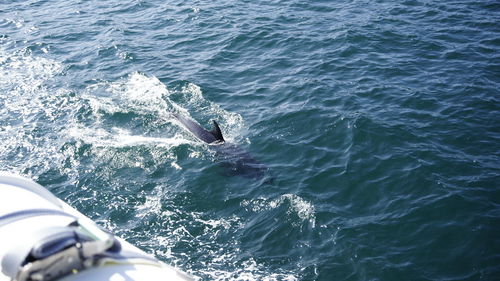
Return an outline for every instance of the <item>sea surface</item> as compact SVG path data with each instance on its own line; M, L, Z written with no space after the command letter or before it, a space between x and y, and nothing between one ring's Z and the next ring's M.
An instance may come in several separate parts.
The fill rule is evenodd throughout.
M500 280L500 1L441 1L419 0L393 1L344 0L338 1L305 0L273 1L250 0L228 1L92 0L0 1L0 169L30 177L101 225L160 259L204 280ZM228 167L217 154L217 147L200 141L171 116L178 111L210 129L212 120L218 120L226 140L238 146L265 168L262 173L245 175Z

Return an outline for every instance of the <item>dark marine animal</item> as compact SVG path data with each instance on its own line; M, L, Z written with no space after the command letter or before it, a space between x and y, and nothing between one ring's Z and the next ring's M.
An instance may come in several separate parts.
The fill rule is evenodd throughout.
M245 150L239 146L230 142L226 142L222 134L220 127L217 122L213 119L213 130L208 131L195 121L190 118L177 113L171 114L190 132L199 139L207 143L212 145L216 152L216 158L225 169L227 175L236 175L248 178L260 178L264 177L268 168L254 158Z

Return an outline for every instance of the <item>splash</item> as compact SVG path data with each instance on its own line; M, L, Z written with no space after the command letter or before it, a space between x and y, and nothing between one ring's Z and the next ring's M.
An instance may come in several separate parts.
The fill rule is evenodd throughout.
M238 239L230 239L231 242L221 246L219 241L228 235L233 235L245 227L243 219L235 215L224 218L207 218L206 214L198 212L184 212L178 209L166 210L158 212L156 207L152 207L148 212L156 212L161 218L163 230L161 235L151 235L155 239L147 241L145 246L152 245L156 249L155 254L176 265L182 264L188 256L177 256L170 250L178 245L196 245L188 255L196 257L196 263L182 266L184 268L188 267L187 271L199 280L267 280L271 281L278 280L298 280L296 276L289 272L277 270L271 272L252 258L242 254ZM138 211L142 211L143 206L151 206L158 202L153 199L141 206Z
M68 94L69 91L63 88L52 89L51 86L58 75L62 74L64 68L62 64L56 61L46 58L34 56L28 51L24 50L9 52L4 49L0 48L0 92L0 118L1 122L0 137L2 144L0 148L0 154L4 155L1 163L4 170L21 171L30 176L35 166L37 170L46 170L50 168L51 164L60 161L61 155L57 152L59 140L56 128L48 129L52 124L63 118L70 109L71 98ZM38 132L49 132L43 135Z
M195 114L200 116L205 120L218 120L222 130L224 133L224 138L230 142L236 142L240 141L241 132L244 126L244 121L241 115L223 109L217 104L209 101L205 99L199 86L192 83L189 83L182 87L179 93L182 97L180 100L181 104L180 105L185 108L190 108Z
M114 82L100 81L88 87L84 96L89 102L95 114L99 114L99 112L113 113L122 112L153 113L161 116L165 116L167 112L172 110L174 105L163 99L164 95L166 97L171 93L164 84L155 77L148 77L135 71L125 79Z
M24 51L19 51L12 54L0 48L0 88L4 94L0 98L5 106L1 109L2 114L9 115L6 113L18 113L25 117L35 114L39 111L51 113L58 108L53 108L37 107L45 101L44 100L49 99L54 95L48 92L48 82L63 71L63 65L50 59L33 56ZM64 88L58 92L65 91Z
M144 204L136 207L136 215L140 220L149 214L156 214L160 213L161 209L161 200L162 188L158 186L155 189L153 194L149 195L146 196L146 199Z
M226 139L233 140L241 134L241 130L244 123L241 115L224 110L218 105L205 99L203 95L200 87L192 83L188 83L177 90L168 89L159 79L154 76L147 76L136 71L120 81L112 82L100 81L88 87L84 96L91 107L94 114L99 121L105 114L124 113L133 113L141 115L151 114L157 118L158 125L166 122L177 126L176 130L182 132L186 137L191 139L191 135L187 132L185 132L182 125L178 123L176 119L171 116L171 112L179 112L184 115L189 116L195 115L200 117L199 123L207 122L210 120L218 120L224 132ZM175 103L172 97L177 101Z
M245 281L254 280L277 281L294 281L299 280L294 275L287 273L272 273L268 272L257 263L252 257L248 259L243 261L232 271L224 270L201 270L200 272L204 274L210 280L232 280ZM223 255L214 261L223 260L229 260L234 259L234 256L230 255Z
M190 140L183 138L179 134L172 137L161 138L157 137L150 137L139 135L134 135L128 130L121 128L114 127L109 130L110 131L100 128L95 129L82 127L74 127L69 130L69 135L74 138L93 145L94 147L101 148L114 148L129 147L145 145L153 145L169 149L170 148L185 144L196 145L196 143Z
M290 217L290 215L294 214L302 221L308 221L314 228L316 219L315 216L315 210L314 205L300 197L296 195L292 194L285 194L275 199L267 199L263 198L248 200L242 200L241 206L245 207L249 210L256 212L269 211L267 210L275 209L284 204L288 204L287 213Z

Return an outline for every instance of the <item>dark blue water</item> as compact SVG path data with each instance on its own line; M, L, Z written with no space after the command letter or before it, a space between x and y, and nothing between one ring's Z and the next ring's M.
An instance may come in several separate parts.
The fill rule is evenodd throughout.
M0 168L31 177L92 219L160 259L205 280L499 280L500 269L500 4L496 1L158 1L0 1ZM264 173L249 178L226 170L215 148L196 139L169 112L181 112L209 128L212 119L219 121L226 140L239 146L267 168Z

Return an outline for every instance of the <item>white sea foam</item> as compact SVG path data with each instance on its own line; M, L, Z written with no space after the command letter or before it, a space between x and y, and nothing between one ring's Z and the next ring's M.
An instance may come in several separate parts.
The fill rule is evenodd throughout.
M153 194L149 195L146 196L146 198L145 203L141 205L136 207L136 216L139 218L143 218L149 214L160 214L161 209L162 189L159 185L155 189Z
M107 162L111 158L118 157L121 161L113 161L113 167L138 167L145 168L140 157L134 154L126 153L120 156L116 156L115 151L119 148L144 146L150 148L152 153L150 155L155 163L169 162L172 167L179 170L183 168L177 162L177 156L173 153L172 148L184 144L196 145L199 144L183 137L179 133L171 137L148 137L140 135L132 135L129 131L122 128L113 128L109 131L102 128L95 129L83 127L73 127L68 131L68 135L73 138L84 143L92 145L93 153L96 157L100 158L100 162ZM155 153L155 149L159 149L162 153Z
M209 280L266 280L271 281L284 280L293 281L298 280L296 273L283 270L274 270L270 272L268 268L258 262L252 257L248 257L242 254L239 239L234 239L222 246L217 243L221 235L227 236L237 232L245 227L245 221L235 215L224 218L206 218L206 214L199 212L184 213L180 208L161 212L162 220L166 229L162 229L163 235L154 235L154 241L148 241L157 249L156 254L176 264L182 263L182 258L172 254L172 250L178 243L196 245L193 249L195 257L200 255L195 269L185 269L197 279L197 275ZM297 216L303 221L310 221L313 225L315 220L314 206L297 195L286 194L274 199L260 199L243 201L242 205L256 212L274 209L284 204L288 205L287 214ZM147 201L140 207L145 209L149 206L154 206L156 200ZM189 229L196 229L195 233ZM155 210L155 206L150 209Z
M172 106L162 97L169 95L169 91L164 84L155 77L148 77L142 74L135 72L130 75L126 78L115 82L99 82L88 87L84 96L89 102L95 113L102 111L109 113L124 112L133 111L139 113L143 113L152 112L161 116L165 116L167 112L172 110Z
M56 61L45 58L33 56L28 53L18 52L11 54L0 48L0 88L6 94L2 97L9 102L8 106L15 102L16 105L30 103L34 97L45 96L49 95L46 87L47 81L63 71L63 65Z
M58 148L55 133L38 136L32 132L39 130L39 126L45 124L37 121L43 118L45 122L53 120L68 109L66 96L67 90L61 87L56 90L48 90L52 80L64 70L62 63L42 57L33 56L29 51L21 50L14 52L9 52L0 47L0 93L0 117L7 126L0 131L2 142L0 146L0 152L3 156L10 153L17 163L10 161L1 164L6 169L16 166L16 170L22 170L26 167L37 166L42 169L47 169L50 164L58 161L61 155L57 152Z
M100 81L88 87L83 95L84 98L90 106L96 121L92 127L83 127L79 124L75 124L69 131L69 134L75 138L100 148L109 147L113 148L120 147L148 145L151 146L159 146L168 149L184 144L197 145L192 139L188 138L180 132L173 135L159 136L147 136L147 134L133 134L126 128L115 127L111 128L105 128L101 123L102 114L113 114L119 112L125 113L132 112L139 115L150 114L158 116L158 120L151 122L160 124L165 123L176 124L169 114L175 106L167 97L170 93L166 86L158 79L154 76L150 77L136 72L121 80L114 82ZM172 164L176 168L181 168L176 164Z
M186 139L179 135L171 137L159 138L161 137L148 137L140 135L133 135L128 130L121 128L117 128L115 127L108 131L102 128L92 129L94 128L78 127L74 127L69 130L68 134L74 138L93 145L94 147L103 148L109 147L114 148L147 145L153 145L168 148L175 147L184 144L196 145L196 143L190 140Z
M285 194L275 199L271 199L261 198L249 200L242 200L241 206L245 207L249 210L256 212L260 212L269 210L274 209L284 204L288 205L287 212L289 214L295 214L303 221L309 221L314 228L315 224L315 209L313 204L305 200L299 196L292 194Z
M136 72L130 75L127 80L110 83L108 83L107 91L111 92L111 93L124 96L126 99L138 102L145 105L152 106L158 106L162 104L162 97L169 94L169 92L165 85L157 78L153 76L149 77Z
M171 248L175 246L179 242L183 243L196 244L195 252L203 254L197 262L203 266L187 271L194 276L203 276L204 279L217 280L267 280L271 281L278 280L297 280L297 277L293 274L284 270L271 272L264 266L255 261L252 257L242 257L238 240L236 239L222 246L218 244L217 240L222 233L232 233L245 227L244 221L240 218L234 215L226 218L209 219L205 218L203 213L197 212L184 213L180 210L164 211L161 218L165 221L165 226L168 228L165 235L158 235L149 243L154 243L158 249L155 254L174 261L173 264L177 264L180 260L172 255ZM203 233L192 234L184 225L194 226L197 229L204 228ZM179 225L179 217L183 217L185 221ZM170 222L171 219L175 221Z
M199 270L198 272L194 272L191 274L201 273L206 276L210 277L210 280L228 280L251 281L255 280L274 281L292 281L299 280L294 275L286 272L280 273L271 273L261 266L252 258L249 258L239 263L236 267L233 263L234 270L215 269L205 270ZM233 260L238 259L233 255L223 255L218 258L214 259L215 262Z

